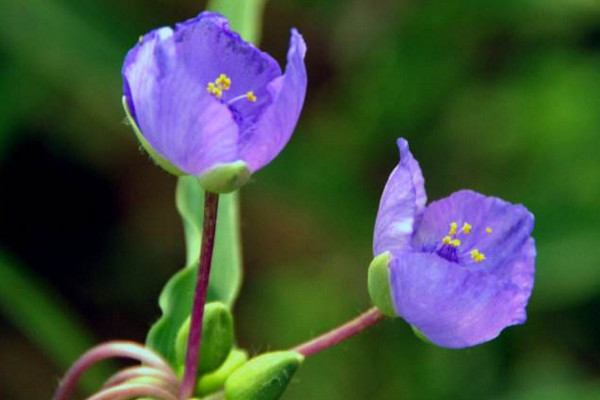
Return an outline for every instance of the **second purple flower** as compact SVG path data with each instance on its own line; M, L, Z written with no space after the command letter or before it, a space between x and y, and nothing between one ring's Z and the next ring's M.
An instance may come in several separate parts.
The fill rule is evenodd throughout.
M526 319L526 306L533 287L536 250L531 234L534 223L534 216L522 205L514 205L495 197L490 197L468 190L462 190L426 206L427 199L421 169L411 153L405 139L398 139L401 161L391 174L382 195L374 232L374 259L369 274L369 289L374 302L386 315L399 315L430 341L443 347L460 348L476 345L493 339L507 326L524 323Z
M166 27L155 30L141 37L139 43L127 54L122 71L124 83L124 103L142 145L161 166L177 175L195 175L208 191L225 192L234 190L246 181L250 175L270 162L283 148L290 138L297 122L304 102L307 80L304 58L306 46L300 34L292 29L285 74L273 58L242 39L238 34L230 30L227 20L219 14L204 11L198 17L176 25L175 29Z

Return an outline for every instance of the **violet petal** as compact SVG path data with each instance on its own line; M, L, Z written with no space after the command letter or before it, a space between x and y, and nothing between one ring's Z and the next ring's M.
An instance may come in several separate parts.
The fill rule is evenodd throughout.
M483 269L470 269L448 261L436 255L423 253L408 253L393 259L391 263L391 280L392 295L397 313L424 334L432 342L440 346L452 348L461 348L476 345L495 338L507 326L524 323L526 319L526 305L532 290L535 254L535 243L530 238L521 249L499 266L495 272Z
M235 160L238 128L228 108L206 92L206 85L198 81L179 58L181 44L177 44L171 28L162 28L145 35L141 42L128 54L123 67L123 74L130 107L139 127L149 144L162 156L182 171L194 175L198 175L216 164Z
M374 256L387 251L397 253L411 250L411 239L415 226L424 210L426 201L426 193L424 187L424 181L419 164L414 158L405 139L401 138L397 142L400 153L400 162L391 174L387 182L381 199L374 232Z
M531 235L534 223L533 215L522 205L514 205L498 198L485 196L470 190L461 190L443 199L431 203L424 213L413 240L413 248L417 251L433 252L435 248L439 246L443 237L447 235L452 222L456 222L458 227L458 233L456 237L461 241L461 245L457 248L462 262L466 263L470 262L469 251L476 249L485 254L485 260L480 263L481 267L492 268L505 260L520 249ZM473 227L468 234L461 233L460 229L466 222ZM485 231L489 228L490 232Z
M270 82L267 88L272 98L272 103L266 108L256 124L243 132L240 141L240 158L248 164L251 170L255 171L261 168L277 156L290 139L299 117L305 97L307 82L306 70L304 60L306 45L302 37L297 30L292 29L288 53L286 70L284 74Z

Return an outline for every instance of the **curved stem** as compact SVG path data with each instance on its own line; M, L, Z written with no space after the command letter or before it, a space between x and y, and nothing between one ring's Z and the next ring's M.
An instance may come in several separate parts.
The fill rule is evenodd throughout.
M136 366L124 369L114 374L104 383L103 388L107 388L119 385L132 379L141 378L153 378L173 389L174 392L178 392L179 388L179 383L177 379L163 371L152 367L142 366Z
M217 216L219 195L215 193L205 192L203 229L201 251L194 300L191 317L190 329L187 346L186 354L184 375L181 386L179 399L185 399L191 397L196 383L198 364L202 334L202 328L204 309L208 287L215 236L216 222Z
M176 400L178 398L164 389L152 385L144 384L129 383L120 385L103 390L87 398L86 400L122 400L141 397L148 397L161 400Z
M117 357L134 359L151 366L164 372L176 380L177 378L175 374L165 361L159 356L150 350L143 346L134 342L122 341L114 341L98 345L89 350L80 357L71 367L65 375L53 397L53 400L66 400L75 389L78 381L82 374L93 365L105 359Z
M328 332L309 341L297 346L292 349L306 357L314 354L331 347L369 328L386 317L375 306L354 319Z

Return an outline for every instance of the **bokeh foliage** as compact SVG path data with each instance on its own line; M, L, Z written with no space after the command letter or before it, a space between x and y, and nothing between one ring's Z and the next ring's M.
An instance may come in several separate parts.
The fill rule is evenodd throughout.
M246 280L235 310L240 344L254 352L288 347L340 322L367 306L366 269L371 258L371 235L378 199L386 179L397 160L395 137L406 136L425 173L430 199L440 198L463 186L525 204L536 214L537 278L527 325L510 329L492 343L466 351L443 350L420 343L401 321L387 322L364 335L305 362L284 398L289 399L594 399L600 397L600 155L600 3L590 0L398 1L280 0L267 3L263 20L262 47L283 61L290 26L297 26L308 42L309 89L306 106L295 136L283 154L242 190L242 221ZM175 180L158 170L140 152L120 109L120 64L125 53L143 31L190 17L206 6L202 1L146 1L0 0L0 244L60 291L100 340L114 338L144 339L148 327L160 314L155 301L168 276L185 264L184 238L174 206ZM48 397L63 367L47 353L40 356L15 323L2 316L1 331L0 397L16 399Z

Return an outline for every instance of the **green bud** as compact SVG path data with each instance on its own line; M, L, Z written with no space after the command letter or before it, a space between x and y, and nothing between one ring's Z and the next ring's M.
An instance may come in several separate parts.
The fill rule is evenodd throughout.
M391 257L391 253L386 251L386 252L380 254L374 258L369 267L368 274L368 288L369 294L374 305L385 315L389 317L396 317L397 315L393 304L390 285L390 277L389 264Z
M220 164L212 168L200 176L198 178L199 183L206 191L223 194L232 192L238 189L248 181L252 173L244 161L239 160L234 162L224 164Z
M233 322L232 316L228 308L225 304L218 302L205 304L204 312L202 338L199 357L198 372L199 375L216 369L224 362L232 348L234 339ZM176 358L178 364L182 366L185 362L185 358L190 327L190 318L188 318L182 325L177 335L175 344Z
M200 377L196 387L196 394L202 397L215 392L222 388L224 383L229 376L249 359L246 351L238 349L232 349L224 363L215 371L207 374Z
M187 175L186 174L173 165L158 153L150 144L145 138L143 134L137 124L135 120L132 116L127 103L125 95L124 97L123 95L122 100L123 107L126 113L127 119L129 123L132 127L137 138L144 149L149 155L154 162L168 172L174 175L179 176Z
M293 351L282 351L264 354L252 359L236 370L225 382L225 400L276 400L283 394L293 375L304 359L302 355Z

